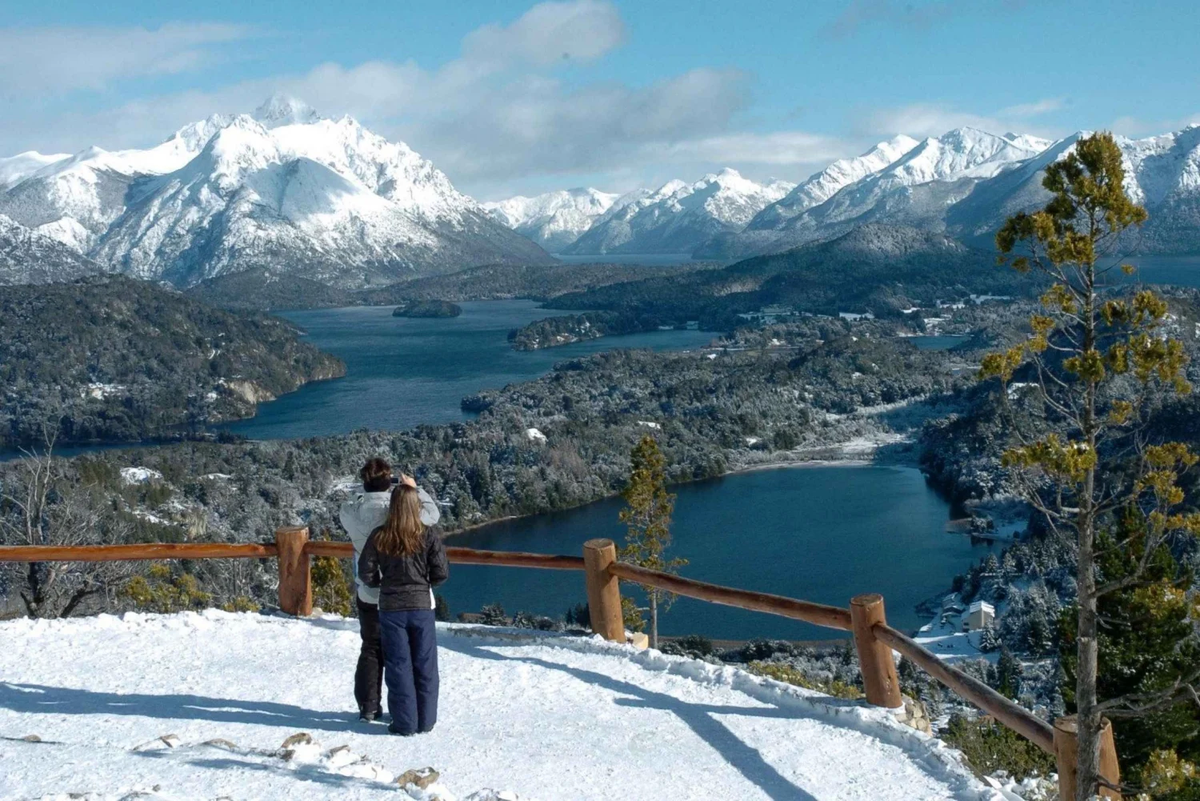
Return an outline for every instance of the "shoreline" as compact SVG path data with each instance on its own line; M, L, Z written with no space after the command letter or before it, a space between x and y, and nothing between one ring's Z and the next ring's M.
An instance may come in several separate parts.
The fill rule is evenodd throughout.
M747 465L727 470L719 475L670 484L667 489L708 481L714 481L736 475L767 470L828 467L865 467L878 465L873 461L856 457L843 459L821 458L767 462L760 464ZM541 512L509 515L471 524L442 533L444 540L492 525L510 521L537 517L542 515L562 513L584 508L590 505L619 497L619 491L579 504ZM897 463L883 466L899 466L916 467L915 464L906 465Z

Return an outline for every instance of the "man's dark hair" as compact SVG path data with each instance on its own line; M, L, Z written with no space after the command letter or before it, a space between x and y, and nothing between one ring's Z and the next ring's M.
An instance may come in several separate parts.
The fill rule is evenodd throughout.
M391 481L392 469L390 464L382 458L375 457L368 460L360 470L360 474L363 484L364 490L368 492L379 492L391 489Z

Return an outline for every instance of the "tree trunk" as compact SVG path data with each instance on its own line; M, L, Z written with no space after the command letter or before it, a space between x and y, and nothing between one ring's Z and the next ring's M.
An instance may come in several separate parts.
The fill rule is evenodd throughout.
M1098 710L1097 679L1098 670L1097 605L1094 569L1094 535L1090 519L1085 525L1081 520L1078 574L1078 592L1079 614L1077 634L1078 671L1076 681L1076 695L1078 722L1078 760L1076 801L1089 801L1097 791L1099 777L1101 716Z
M658 650L658 616L657 593L654 589L649 592L650 618L650 647Z
M1097 678L1098 674L1097 605L1095 567L1095 468L1086 471L1080 496L1077 521L1078 549L1077 581L1078 587L1077 655L1076 699L1078 726L1078 759L1076 801L1089 801L1097 794L1100 775L1100 752L1101 716L1098 707ZM1094 265L1088 265L1084 315L1082 349L1085 354L1095 348L1096 340ZM1096 417L1096 381L1087 380L1081 434L1095 457L1099 427Z

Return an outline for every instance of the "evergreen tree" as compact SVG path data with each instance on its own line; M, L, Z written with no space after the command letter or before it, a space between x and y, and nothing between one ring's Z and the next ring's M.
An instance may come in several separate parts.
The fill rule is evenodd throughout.
M985 356L979 375L1000 378L999 398L1008 407L1007 383L1019 369L1035 387L1041 415L1011 421L1010 429L1019 443L1004 453L1003 462L1052 535L1070 543L1076 558L1075 697L1079 747L1077 801L1088 801L1098 790L1100 739L1103 716L1137 715L1137 708L1118 698L1101 699L1098 694L1099 600L1104 596L1141 583L1145 556L1171 537L1200 533L1200 515L1180 512L1184 494L1177 483L1181 474L1198 460L1182 443L1149 443L1145 437L1147 416L1157 393L1185 393L1191 390L1183 375L1187 360L1182 343L1170 335L1167 303L1151 290L1141 289L1125 294L1105 294L1107 275L1117 267L1100 260L1115 250L1127 228L1144 223L1148 214L1125 193L1122 154L1111 134L1100 133L1077 140L1073 150L1045 168L1043 184L1052 197L1042 211L1018 214L1007 221L995 238L1002 257L1020 272L1038 271L1051 285L1041 298L1044 313L1031 316L1031 335L1006 351ZM1097 537L1121 509L1136 508L1146 524L1144 538L1117 542L1117 547L1136 553L1129 574L1098 581ZM1171 696L1176 702L1188 696L1181 687ZM1128 275L1136 269L1120 265Z
M621 495L627 504L618 517L627 528L626 539L619 558L645 568L665 572L673 572L687 561L679 558L667 559L664 554L671 541L670 526L675 497L666 490L665 459L655 439L647 434L632 450L630 478ZM647 587L646 591L649 601L651 647L658 648L658 608L668 606L673 597L659 589Z
M1163 691L1194 680L1200 660L1200 644L1191 634L1196 608L1189 611L1188 592L1194 576L1182 566L1165 544L1151 553L1141 586L1132 586L1102 597L1097 610L1105 625L1100 629L1098 691L1101 698L1127 697L1152 707L1113 728L1123 772L1133 777L1145 789L1155 784L1152 761L1160 766L1168 752L1190 763L1200 762L1200 704L1159 704ZM1118 538L1139 537L1137 516L1127 515L1117 533L1104 532L1098 541L1102 556L1099 567L1103 577L1130 575L1129 554L1113 546ZM1062 677L1061 690L1068 709L1076 709L1074 688L1078 664L1072 620L1075 609L1066 609L1060 627ZM1200 797L1200 780L1192 782L1192 791Z
M1021 664L1007 647L1003 647L997 665L996 690L1008 698L1015 698L1020 690L1020 685L1023 669Z
M983 653L991 653L999 649L1001 644L995 628L990 622L981 632L979 650Z

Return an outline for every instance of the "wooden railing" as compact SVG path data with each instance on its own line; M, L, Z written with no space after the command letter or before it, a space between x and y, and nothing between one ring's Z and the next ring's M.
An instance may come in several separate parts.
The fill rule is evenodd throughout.
M883 597L875 594L857 596L844 608L723 586L656 571L618 561L614 543L604 538L585 542L582 557L447 547L448 558L452 563L547 569L584 571L592 630L609 641L626 642L619 584L622 580L709 602L781 616L853 634L868 704L896 709L903 705L892 651L900 653L966 701L1055 757L1060 775L1060 798L1074 798L1077 741L1073 716L1058 719L1053 726L976 679L948 664L906 635L887 625ZM353 558L353 546L346 542L311 541L306 527L279 528L274 543L252 544L194 543L164 544L157 543L104 546L0 546L0 562L105 561L275 557L278 561L280 610L301 617L312 613L311 564L312 557ZM1106 797L1119 799L1119 768L1110 725L1106 722L1102 740L1101 773L1109 788L1101 792Z

